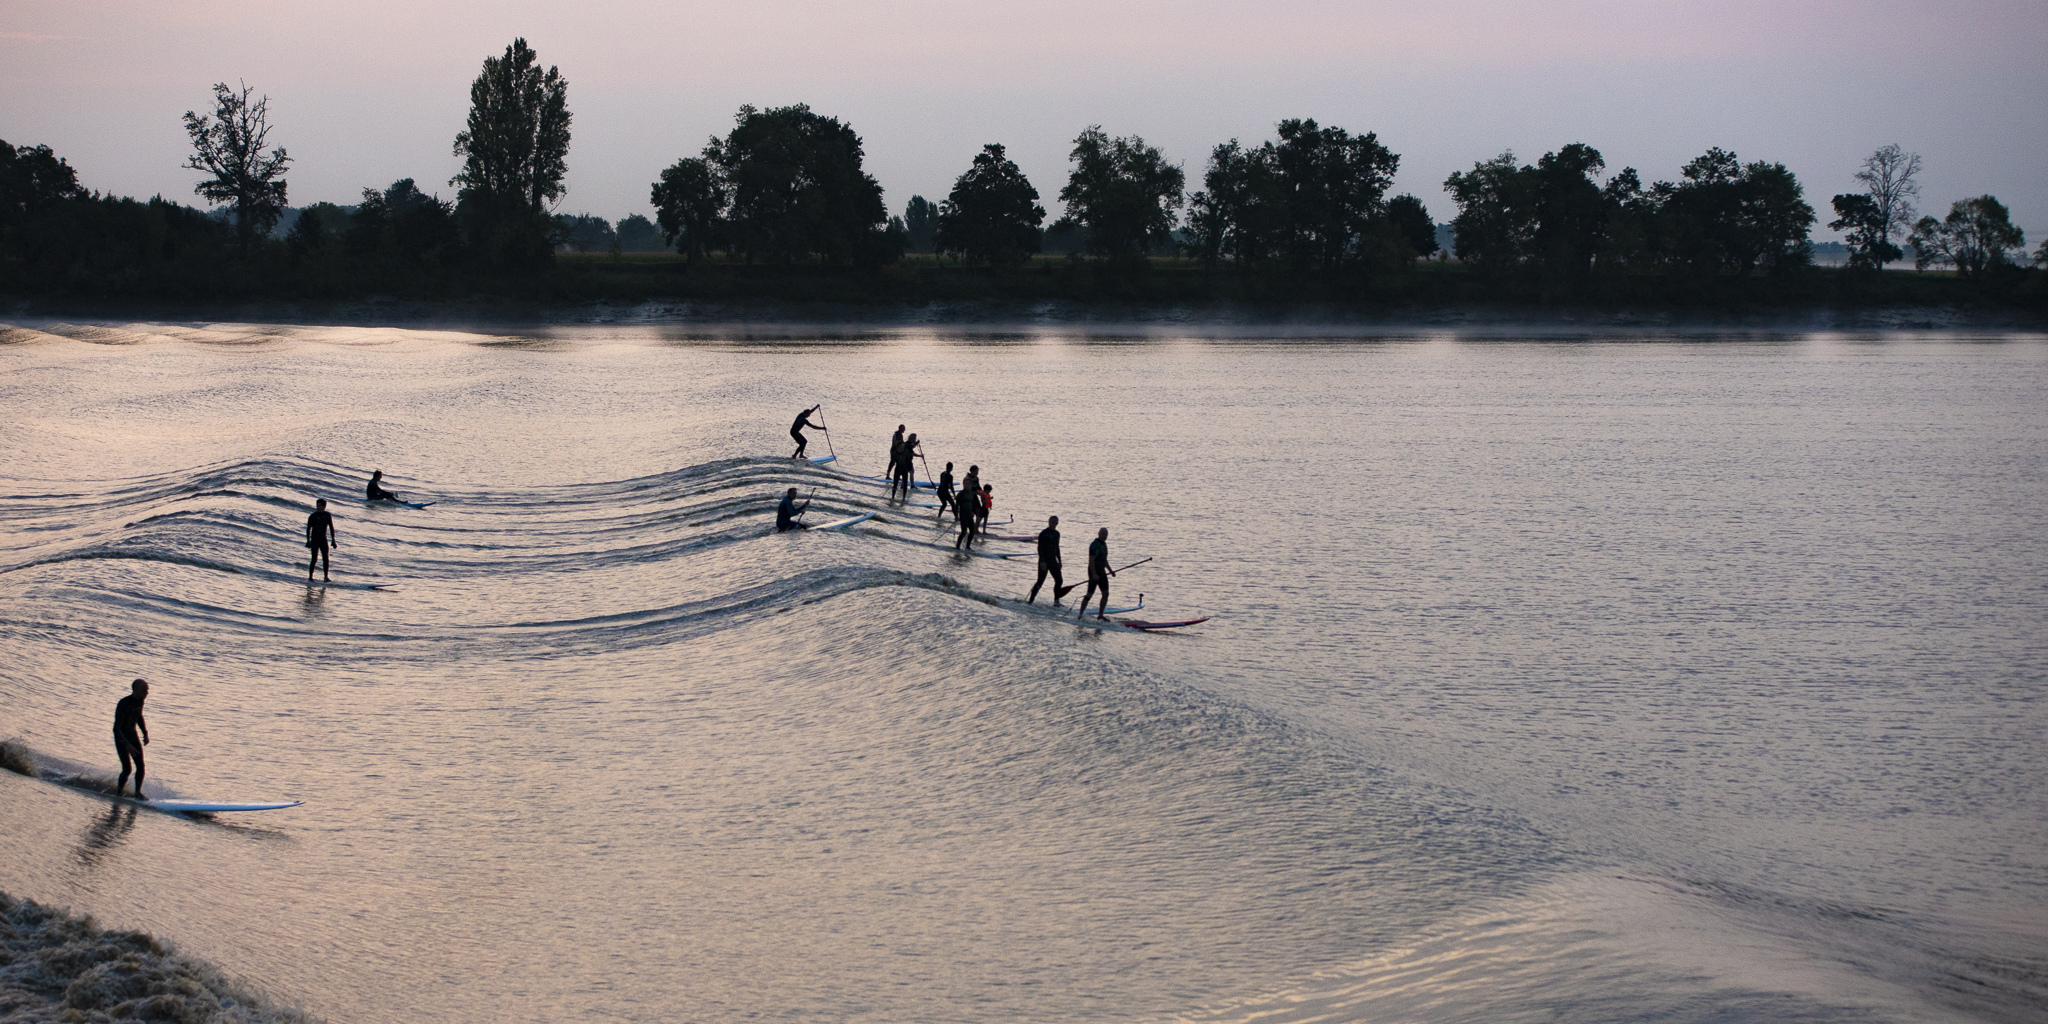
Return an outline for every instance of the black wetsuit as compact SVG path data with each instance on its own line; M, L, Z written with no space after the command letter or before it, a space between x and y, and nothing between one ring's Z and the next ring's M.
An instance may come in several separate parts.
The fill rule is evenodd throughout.
M1106 606L1109 594L1110 569L1107 542L1105 538L1098 537L1090 543L1088 550L1087 585L1083 600L1077 605L1084 613L1086 606L1099 589L1102 596L1098 611L1098 617Z
M800 528L801 524L797 521L797 517L808 508L809 500L804 501L802 508L797 506L793 497L785 494L778 508L777 517L777 532L785 532L792 529Z
M964 544L971 550L977 518L976 514L979 503L979 475L970 471L965 478L961 492L954 498L954 508L957 522L960 528L955 547L960 548Z
M938 516L942 518L945 513L952 505L954 494L954 483L952 471L948 469L940 474L937 491L938 496L939 510ZM956 510L956 520L958 515Z
M1039 533L1037 540L1038 566L1037 579L1026 602L1033 602L1049 575L1054 584L1054 601L1057 605L1064 589L1062 575L1062 562L1060 548L1060 534L1056 528L1049 526Z
M325 576L331 564L330 543L336 536L331 514L326 509L316 509L309 517L306 528L306 545L311 553L309 557L309 579L315 562L322 564L322 571Z
M136 794L141 795L144 771L143 742L147 737L147 729L143 714L144 695L132 693L117 702L113 727L113 739L121 765L118 787L124 787L132 769L136 779Z
M804 410L795 420L790 429L790 433L797 445L796 451L792 458L802 457L807 447L807 437L801 432L806 428L816 426L808 420L811 410Z
M366 484L366 500L372 501L385 500L396 501L400 500L396 495L380 487L374 480Z

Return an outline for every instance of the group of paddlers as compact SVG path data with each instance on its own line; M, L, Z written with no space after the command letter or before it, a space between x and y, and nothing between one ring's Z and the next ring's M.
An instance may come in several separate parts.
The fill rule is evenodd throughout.
M976 539L984 536L993 505L993 485L982 481L978 464L969 467L956 493L953 462L947 462L935 482L939 521L951 511L959 528L953 548L971 550ZM906 432L908 426L900 423L891 439L887 478L890 484L890 500L908 501L914 492L916 463L924 458L917 434ZM1050 516L1047 527L1036 536L1038 576L1026 602L1033 603L1049 577L1053 582L1053 606L1079 585L1064 585L1057 516ZM1101 528L1089 546L1086 584L1087 589L1079 606L1083 615L1090 600L1100 594L1097 617L1104 618L1109 596L1109 580L1118 572L1109 565L1108 528ZM822 407L814 406L799 413L790 431L797 445L791 459L803 458L807 443L803 430L807 427L824 428L808 418ZM778 531L794 528L802 509L796 505L796 488L790 488L778 508Z

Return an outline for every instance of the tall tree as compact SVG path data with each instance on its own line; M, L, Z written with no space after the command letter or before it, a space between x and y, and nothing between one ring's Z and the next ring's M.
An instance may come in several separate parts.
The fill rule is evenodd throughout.
M1550 283L1571 286L1581 286L1591 273L1593 260L1603 244L1609 221L1609 200L1595 176L1606 167L1600 151L1580 142L1544 155L1533 168L1523 168L1532 186L1534 228L1531 236L1532 252Z
M1070 158L1072 165L1069 181L1060 194L1069 218L1089 229L1089 251L1120 261L1137 261L1153 248L1170 242L1183 196L1185 176L1181 168L1167 163L1161 151L1135 136L1109 138L1099 126L1090 126L1077 137Z
M1967 279L1978 279L1994 268L2013 263L2013 253L2024 253L2024 232L2012 223L2007 208L1991 194L1955 202L1945 219L1937 221L1931 216L1921 217L1908 241L1915 251L1916 268L1921 269L1931 265L1952 265Z
M457 135L453 149L465 162L450 183L459 186L457 205L476 239L494 259L517 263L551 260L553 226L545 214L547 206L565 195L566 157L569 148L571 115L566 105L566 81L555 66L541 72L536 54L521 37L514 40L501 57L486 58L470 90L471 104L466 129Z
M1810 262L1811 246L1807 236L1816 217L1794 175L1782 164L1755 162L1744 165L1734 153L1713 148L1684 166L1680 183L1659 183L1653 188L1671 257L1701 273L1732 272L1741 277L1760 267L1777 272Z
M1852 268L1881 269L1885 263L1902 258L1901 249L1889 242L1886 215L1877 203L1868 194L1840 194L1833 197L1831 202L1838 218L1827 225L1830 229L1843 232L1850 256L1849 264Z
M862 141L850 126L801 104L763 111L743 105L727 138L712 140L703 154L731 190L724 230L731 245L746 257L785 261L814 256L829 262L881 263L900 255L901 236L888 233L881 186L863 168Z
M1272 161L1286 204L1288 256L1297 269L1317 269L1327 273L1340 270L1362 253L1362 242L1375 220L1384 213L1383 198L1398 168L1399 158L1378 141L1374 132L1354 137L1340 126L1320 127L1314 119L1287 119L1277 124L1278 144L1272 146Z
M1854 178L1865 185L1865 192L1874 207L1874 226L1876 230L1875 245L1868 247L1868 257L1880 268L1887 262L1901 258L1903 254L1892 242L1894 236L1903 238L1913 228L1914 200L1919 196L1919 186L1916 179L1921 165L1920 155L1907 153L1894 142L1879 149L1866 159Z
M1039 194L1015 162L1008 159L1002 144L987 144L957 181L947 199L941 205L936 241L938 250L998 266L1023 262L1040 249L1038 229L1047 212L1038 202Z
M1453 221L1455 255L1462 261L1473 263L1483 273L1497 277L1525 257L1532 246L1535 226L1533 201L1529 198L1534 186L1510 150L1490 160L1476 163L1470 171L1451 173L1444 186L1459 210Z
M940 214L939 205L931 202L920 195L913 195L907 204L903 218L909 251L923 253L936 252L938 226Z
M257 234L269 233L286 205L287 182L283 179L289 158L282 146L263 153L270 127L267 120L267 96L250 101L251 89L244 83L239 91L219 82L214 87L216 107L211 119L188 110L182 118L195 153L184 166L211 175L194 187L196 193L217 205L231 204L237 233L245 249Z
M728 201L728 191L717 167L705 158L681 158L663 172L651 190L651 201L655 208L664 243L682 253L689 263L705 258L716 241L716 231Z
M1289 226L1286 191L1281 182L1272 143L1247 148L1234 139L1215 147L1204 175L1204 188L1189 197L1189 226L1197 253L1209 264L1226 257L1244 264L1258 264L1284 252Z
M1415 257L1426 258L1439 250L1434 223L1422 200L1411 194L1403 194L1388 201L1386 205L1386 219L1395 235Z

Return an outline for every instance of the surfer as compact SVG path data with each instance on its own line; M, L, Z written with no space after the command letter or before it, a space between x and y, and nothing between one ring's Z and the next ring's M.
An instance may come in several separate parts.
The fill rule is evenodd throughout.
M807 439L802 431L807 427L815 427L819 429L825 429L819 424L810 423L809 416L821 409L821 403L800 412L790 428L790 433L796 443L796 448L791 458L796 459L802 458L807 447Z
M892 482L892 496L893 494L893 481L897 465L902 455L906 425L900 424L891 438L887 467L885 474Z
M787 491L780 503L777 514L777 532L785 532L792 529L800 528L801 524L797 520L807 509L810 502L807 498L800 507L796 503L797 488L792 486Z
M986 526L991 514L993 505L992 484L983 484L974 510L975 532L978 536L986 538Z
M955 544L956 549L960 548L963 542L967 542L967 547L971 551L971 542L976 521L975 509L977 505L980 488L978 465L970 465L964 478L962 489L952 502L960 532Z
M952 507L954 491L953 463L947 462L939 478L937 490L939 509L937 518L942 519L944 514ZM956 522L958 516L956 511Z
M310 515L306 525L305 543L309 551L308 581L312 580L313 568L316 563L320 564L323 581L331 579L329 572L331 567L330 546L338 547L338 535L335 530L332 516L327 510L327 502L325 498L316 500L316 510Z
M1091 542L1088 549L1087 584L1083 600L1078 604L1077 618L1084 617L1086 606L1099 588L1101 595L1097 616L1098 620L1106 620L1106 608L1109 597L1109 578L1117 574L1110 566L1107 539L1110 531L1105 527L1099 529L1096 539Z
M145 765L143 748L149 741L143 708L149 689L147 682L139 678L132 681L131 694L117 701L113 726L113 738L121 766L121 770L115 796L121 797L132 768L135 780L135 795L137 799L147 799L143 791Z
M1036 597L1049 575L1054 583L1053 600L1054 608L1062 607L1060 600L1073 588L1063 585L1062 562L1060 547L1059 517L1055 515L1048 518L1048 526L1037 535L1038 570L1037 579L1027 599L1027 603L1035 603Z
M385 489L379 484L383 475L382 470L376 470L366 486L366 501L383 501L402 502L401 498Z
M921 455L917 435L913 432L896 448L895 461L891 468L891 498L895 498L899 485L903 494L903 500L907 501L912 494L916 458Z

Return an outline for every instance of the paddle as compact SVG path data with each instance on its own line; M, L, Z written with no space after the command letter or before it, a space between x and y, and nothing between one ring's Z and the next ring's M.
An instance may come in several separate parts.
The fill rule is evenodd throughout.
M816 491L815 487L806 497L803 510L799 511L796 518L800 521L803 516L807 514L809 506L814 498Z
M1124 566L1112 571L1113 575L1153 560L1153 558L1149 557L1136 562Z
M827 434L828 450L828 454L832 454L836 462L836 451L833 450L830 435L829 428L822 423L822 409L820 406L819 413L820 417L819 428Z

